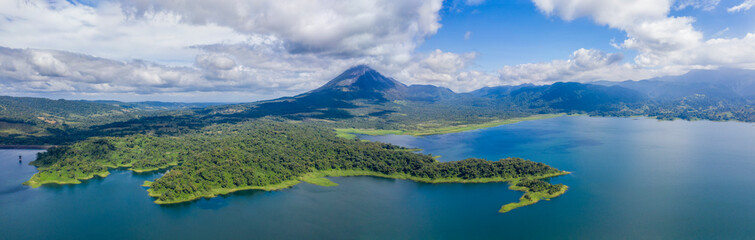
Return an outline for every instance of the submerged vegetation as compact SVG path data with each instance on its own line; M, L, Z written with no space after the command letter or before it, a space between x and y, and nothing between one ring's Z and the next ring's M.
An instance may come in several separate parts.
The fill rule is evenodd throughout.
M541 163L517 158L510 158L493 161L481 159L468 159L451 162L439 162L430 156L409 151L405 148L388 144L340 138L329 128L302 124L296 124L266 120L259 120L236 124L224 124L207 127L193 133L176 136L157 137L145 135L93 138L68 146L57 147L39 155L38 160L32 163L41 170L26 183L33 186L49 183L78 183L95 175L105 176L109 168L128 167L135 171L147 171L173 167L165 174L153 182L145 183L151 196L156 198L155 202L161 204L176 203L248 189L275 190L292 186L302 181L323 186L333 186L338 185L322 177L331 176L372 176L402 179L431 183L461 182L466 183L497 182L516 182L522 179L538 179L561 175L567 173Z

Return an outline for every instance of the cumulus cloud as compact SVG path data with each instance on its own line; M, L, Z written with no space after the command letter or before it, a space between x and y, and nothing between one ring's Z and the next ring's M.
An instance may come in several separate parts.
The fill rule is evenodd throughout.
M385 74L408 84L433 84L450 87L457 91L467 91L494 83L496 76L485 73L465 70L476 57L476 53L458 54L437 50L425 55L417 55L407 64L398 64L376 58L345 59L338 57L325 57L314 54L293 54L273 45L253 45L245 43L196 46L201 52L195 59L193 67L173 67L141 60L121 61L56 50L0 48L0 91L15 95L51 96L76 94L81 98L102 98L125 97L129 94L139 94L145 97L163 96L157 100L220 101L250 101L301 93L318 87L355 64L368 64Z
M411 63L401 68L395 72L396 79L411 84L428 84L448 87L455 91L467 91L487 85L490 81L494 79L493 75L475 71L467 71L467 67L475 60L478 54L473 52L459 54L436 49L428 54L419 56Z
M755 6L755 0L745 0L740 4L727 9L728 12L733 12L746 11L750 9L754 6Z
M442 0L414 0L392 1L361 0L357 1L324 0L232 1L228 0L216 1L190 0L162 1L140 0L125 0L120 2L126 11L132 11L137 16L149 16L161 13L175 14L181 17L181 21L199 25L212 24L229 27L241 33L272 35L282 40L287 50L293 53L314 53L353 56L375 55L407 58L409 53L415 48L417 42L434 33L440 28L438 11L442 8Z
M200 68L211 69L223 70L227 70L231 69L237 65L234 60L225 56L221 55L205 54L201 54L203 55L198 55L196 59L196 63Z
M245 91L250 93L287 90L296 91L294 84L263 78L253 71L241 67L237 67L232 59L223 56L207 55L197 57L197 64L213 71L204 71L188 67L171 67L144 61L136 61L124 62L68 52L51 50L0 48L0 87L22 92L38 93L75 92L80 94L125 93L152 94L160 93L189 92Z
M668 17L672 0L642 0L629 2L616 0L533 0L536 6L545 13L551 15L556 15L566 20L571 20L585 16L590 17L597 23L620 29L626 32L628 38L620 45L625 48L638 50L640 53L636 59L641 65L650 65L665 61L666 53L674 51L693 48L702 38L702 34L694 29L691 24L695 20L689 17Z
M556 60L549 62L524 64L512 66L506 66L499 70L500 84L510 85L514 85L526 83L545 84L561 81L570 81L585 82L599 80L625 80L629 77L638 77L636 72L640 72L639 69L629 64L622 63L623 56L619 53L605 53L601 51L593 49L579 49L572 53L568 60Z
M590 17L597 23L621 30L627 33L627 39L622 43L615 46L625 49L638 51L634 61L635 65L649 69L666 68L696 68L752 66L755 62L755 42L750 34L742 38L723 39L719 38L704 40L703 33L693 28L694 18L685 16L668 16L674 1L668 0L640 0L631 2L616 0L533 0L536 6L545 14L557 16L565 20L571 20L581 17ZM683 8L688 6L697 7L713 6L717 5L719 1L680 1L678 6ZM725 42L730 45L721 44Z
M385 75L407 84L430 84L448 87L456 91L468 91L484 86L489 86L497 79L496 75L477 71L469 71L468 68L478 56L476 52L460 53L446 52L437 49L425 54L414 54L411 59L405 62L395 62L376 57L351 58L347 59L331 56L322 56L315 54L294 54L286 52L282 47L271 45L261 45L253 46L246 44L235 44L233 45L216 45L202 46L201 48L208 53L225 53L232 58L237 59L237 64L255 73L251 78L261 77L275 80L276 83L286 85L301 92L316 88L333 78L349 67L360 64L369 65ZM228 71L236 71L238 67Z
M741 38L718 38L724 33L715 34L713 39L704 40L704 34L693 27L694 18L683 16L670 16L671 9L680 10L689 7L705 10L712 10L719 4L719 0L684 0L680 1L664 0L645 0L631 1L609 0L533 0L537 8L547 15L556 16L568 21L583 17L589 17L598 24L622 30L628 35L625 41L613 45L619 49L636 50L637 54L632 61L623 62L621 54L613 54L591 49L578 49L566 60L505 66L499 70L499 84L520 84L524 83L547 84L559 81L571 81L586 82L598 80L618 81L632 79L638 80L657 76L682 74L691 69L707 69L721 67L750 68L755 70L755 34L751 33Z
M182 20L182 16L168 12L152 12L137 18L123 10L120 4L104 0L96 8L81 4L75 5L66 1L29 1L0 1L0 29L0 42L4 47L54 49L84 53L101 57L123 60L140 59L170 64L185 65L191 64L198 51L189 46L226 42L235 42L247 40L248 36L237 32L231 28L211 23L200 25L187 24Z
M320 0L240 1L225 0L217 1L185 0L174 1L126 0L99 1L92 6L70 3L75 1L12 0L0 2L0 28L4 33L0 37L3 46L15 48L33 48L54 49L84 53L119 60L142 59L167 64L190 64L198 52L193 46L227 43L245 43L253 39L265 41L279 41L288 53L311 53L344 57L378 56L393 61L408 61L415 47L427 37L436 33L441 26L439 12L442 6L442 0L414 0L392 1L365 0L355 1Z
M243 101L300 93L317 87L349 67L359 64L368 64L387 75L409 84L435 84L463 92L486 86L528 83L550 83L556 81L581 81L638 79L668 74L679 74L693 68L738 67L755 69L755 35L751 33L739 38L721 38L722 33L708 38L693 27L694 17L671 16L670 11L688 8L712 10L719 4L719 0L533 0L537 9L547 15L569 20L588 16L598 24L625 31L627 38L614 46L622 50L638 51L634 59L624 61L622 53L607 53L592 49L578 49L562 60L506 66L493 73L473 70L477 52L457 53L439 50L423 53L415 52L415 48L439 29L442 0L405 0L397 1L360 0L352 1L322 0L235 1L231 0L206 1L194 0L155 1L147 0L118 0L100 1L88 5L70 3L75 1L12 0L0 2L0 44L8 48L0 48L0 91L12 93L77 94L108 97L132 94L189 97L193 94L222 98L202 101ZM742 4L729 8L730 12L747 11L754 4L753 0L746 0ZM455 0L448 5L476 5L485 2L480 0ZM471 32L465 32L464 39L471 38Z
M116 94L136 93L166 95L194 92L221 92L234 91L243 93L288 95L302 92L318 86L354 64L369 64L391 75L398 72L409 63L419 58L413 50L427 37L436 33L441 26L439 13L443 0L413 0L391 1L368 0L352 1L321 0L241 1L196 1L190 0L168 1L100 1L93 4L79 4L74 1L14 0L0 2L0 42L3 46L0 78L3 92L91 94L105 93Z

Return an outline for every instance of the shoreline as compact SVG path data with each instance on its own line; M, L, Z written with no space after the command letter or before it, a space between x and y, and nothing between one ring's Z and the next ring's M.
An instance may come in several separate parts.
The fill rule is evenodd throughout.
M71 179L48 179L40 180L40 172L38 167L38 172L34 174L31 178L22 184L29 186L33 188L37 188L43 185L49 184L66 185L80 184L84 181L89 180L97 176L103 178L109 175L111 170L117 169L121 169L134 172L132 173L141 173L158 171L166 169L177 165L177 163L171 163L164 167L158 167L142 169L136 169L131 167L131 164L111 165L106 165L107 169L106 171L91 174L83 177L75 177Z
M85 176L81 178L75 177L71 179L53 179L39 180L39 172L35 173L28 181L21 183L24 185L31 186L29 187L36 188L43 186L41 185L50 184L64 185L73 184L80 184L84 181L92 179L96 176L103 178L107 177L110 173L108 168L108 170L102 172L94 173Z
M46 150L53 147L55 147L58 145L0 145L0 149L29 149Z
M562 195L567 191L569 187L565 185L557 192L550 194L544 191L540 192L536 192L530 191L528 187L517 186L518 180L510 183L509 189L511 190L524 192L524 194L519 198L519 202L515 202L506 204L502 206L498 212L501 213L505 213L521 207L523 207L535 204L542 200L550 201L553 197L554 198L558 197Z
M375 136L392 134L397 135L423 136L456 133L499 126L526 121L546 119L567 116L572 116L564 113L559 113L557 114L542 114L532 115L525 117L521 117L497 120L476 124L467 124L434 128L422 130L392 130L370 129L344 128L335 128L337 136L344 138L352 139L356 138L356 134L361 134Z
M408 180L420 183L436 184L453 183L485 183L508 182L511 190L519 190L511 187L523 178L504 178L500 177L465 179L456 177L450 178L434 178L418 177L403 173L386 174L367 170L352 170L330 169L328 170L316 170L279 183L261 186L244 186L228 188L211 189L207 192L188 195L179 199L163 201L158 199L163 194L154 192L152 182L146 181L140 186L145 187L150 197L156 198L153 202L159 205L175 204L194 201L203 198L207 199L240 191L251 190L276 191L292 187L303 182L325 187L338 186L338 184L324 177L337 177L366 176L393 179ZM335 129L338 136L346 135L356 138L356 134L376 135L393 134L420 136L455 133L493 127L525 121L553 118L572 115L560 113L558 114L542 114L499 120L478 124L460 125L413 131L392 130L356 129ZM134 173L152 172L172 167L179 164L173 162L164 166L138 169L133 168L131 163L114 165L107 165L105 171L71 179L51 179L39 180L41 171L36 173L27 181L22 184L36 188L46 184L81 184L83 180L89 180L96 176L105 177L109 175L111 169L126 168ZM542 179L571 174L571 172L558 170L559 172L535 176L525 177L533 179ZM41 149L47 149L55 146L35 145L17 145L25 147L46 147ZM566 190L566 186L564 189L550 198L562 195ZM420 149L405 149L399 151L416 151ZM535 201L518 207L530 205L538 202ZM516 203L503 204L502 208ZM525 190L525 194L531 193Z
M450 178L432 179L412 176L404 173L386 174L365 170L348 170L332 169L330 170L320 170L308 173L293 180L286 181L276 184L261 186L247 186L223 189L217 189L205 194L192 196L184 199L168 201L162 201L157 199L153 202L160 205L175 204L194 201L203 198L207 199L240 191L251 190L276 191L292 187L303 182L314 184L319 186L330 187L339 185L324 177L347 177L364 176L404 180L430 184L469 183L485 183L508 182L511 190L524 191L520 189L511 188L522 178L502 178L498 177L492 178L465 179L459 178ZM565 171L560 172L530 177L532 179L543 179L571 174L571 172ZM562 190L546 199L554 198L564 193L568 187L564 186ZM156 198L162 195L153 192L151 187L147 191L149 196ZM540 200L536 201L515 207L516 208L534 204ZM153 182L145 183L141 186L146 187L150 187ZM502 206L501 209L512 204L520 204L518 203L510 203ZM538 192L531 192L524 190L525 194Z

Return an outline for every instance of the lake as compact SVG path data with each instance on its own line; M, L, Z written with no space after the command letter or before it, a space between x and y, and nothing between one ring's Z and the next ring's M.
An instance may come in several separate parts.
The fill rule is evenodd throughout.
M90 180L78 185L47 185L34 189L20 185L37 171L27 164L40 150L0 150L0 239L200 239L204 238L285 239L476 239L611 238L634 239L660 238L671 239L708 238L729 239L753 238L755 233L755 125L751 123L696 121L659 121L641 118L598 118L579 116L531 121L459 133L423 137L401 136L361 136L361 138L423 149L423 153L440 155L439 161L450 161L473 157L492 159L519 157L541 162L574 173L549 180L571 187L563 196L501 214L497 213L501 205L518 200L523 193L509 190L506 183L467 184L425 184L408 181L367 177L330 178L341 186L323 187L304 183L281 191L245 191L215 198L168 206L156 205L141 185L143 181L156 179L161 173L138 174L117 169L107 178ZM18 164L18 155L23 156L24 164Z

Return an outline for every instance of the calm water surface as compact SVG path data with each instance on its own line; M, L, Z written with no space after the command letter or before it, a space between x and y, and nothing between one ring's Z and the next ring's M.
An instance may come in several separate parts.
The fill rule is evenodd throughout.
M362 177L331 178L341 186L329 188L306 184L275 192L249 191L177 205L161 206L152 203L141 183L159 177L160 173L138 174L116 169L108 178L91 180L79 185L49 186L34 189L20 185L37 171L26 164L35 158L37 150L0 150L0 239L192 239L215 238L274 239L402 239L433 238L437 239L504 238L518 239L567 238L681 239L700 238L738 239L755 237L755 125L748 123L695 121L660 122L647 119L572 117L525 122L469 132L423 137L399 136L362 136L362 138L424 149L424 153L442 156L441 162L473 157L496 159L513 156L539 161L574 173L550 180L570 186L569 191L561 197L502 214L496 213L502 204L518 200L522 193L508 190L505 183L473 184L422 184L409 181ZM24 164L18 164L18 155L23 156Z

